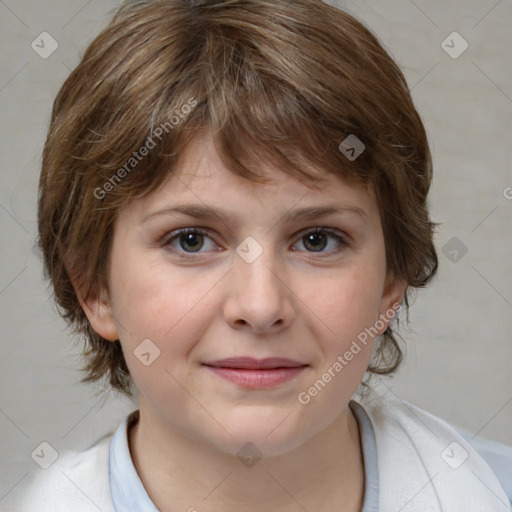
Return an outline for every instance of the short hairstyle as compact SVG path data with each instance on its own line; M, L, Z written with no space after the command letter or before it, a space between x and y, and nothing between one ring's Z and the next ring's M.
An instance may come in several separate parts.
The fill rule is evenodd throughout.
M220 158L231 171L254 182L266 182L260 171L262 164L269 164L313 188L329 174L373 188L376 195L385 239L387 271L408 283L404 301L408 313L408 289L424 287L437 272L438 261L432 238L436 224L429 220L427 197L432 177L431 157L424 126L416 110L404 76L377 38L354 17L320 0L138 0L121 5L106 28L91 43L56 95L43 153L38 206L38 243L43 255L45 276L50 280L59 313L86 343L83 381L105 380L106 386L132 396L132 380L119 342L103 339L92 328L78 300L71 278L77 279L83 294L108 292L107 264L117 213L133 199L143 197L157 189L175 168L186 144L202 129L209 129ZM402 350L390 325L378 341L367 374L391 374L402 360ZM356 158L339 149L340 143L354 134L364 145L364 151Z

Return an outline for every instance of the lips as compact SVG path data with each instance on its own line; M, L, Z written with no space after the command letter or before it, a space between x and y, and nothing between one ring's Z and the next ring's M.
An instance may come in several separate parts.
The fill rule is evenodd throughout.
M279 358L277 357L261 359L257 359L249 357L239 357L235 358L228 358L220 360L206 362L205 365L216 368L252 370L264 370L284 368L298 368L307 366L306 364L286 358Z
M240 388L256 390L260 390L278 387L292 381L302 373L309 365L287 358L274 357L262 359L257 359L250 357L238 357L236 358L227 358L208 362L202 364L211 372L222 379L236 385Z

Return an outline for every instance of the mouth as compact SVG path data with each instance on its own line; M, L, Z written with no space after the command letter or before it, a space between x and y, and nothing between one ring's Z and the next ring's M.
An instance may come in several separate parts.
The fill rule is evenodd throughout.
M308 365L300 362L285 358L276 358L256 359L248 357L242 357L238 358L230 358L203 363L204 366L211 370L214 374L239 386L251 389L257 389L273 387L289 381L300 374Z

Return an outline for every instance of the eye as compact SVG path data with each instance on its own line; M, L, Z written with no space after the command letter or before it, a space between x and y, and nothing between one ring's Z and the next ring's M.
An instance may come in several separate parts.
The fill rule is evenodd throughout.
M298 243L303 243L304 247L306 247L307 252L320 253L335 253L348 246L349 244L345 238L336 232L325 228L314 228L303 234L303 235ZM334 244L335 247L327 251L323 250L329 246L329 238L336 240Z
M164 239L162 245L170 250L186 257L186 254L191 254L199 252L202 247L204 246L205 238L211 239L206 231L196 228L185 228L169 233Z
M198 228L184 228L172 232L165 236L162 242L162 246L181 257L186 258L193 258L195 253L207 252L209 250L215 250L216 245L211 238L206 230ZM324 228L312 228L303 234L300 240L295 245L302 243L304 245L306 252L326 254L327 253L336 253L349 246L348 240L343 236L332 230ZM210 248L206 247L206 251L201 251L205 246L205 240L210 240ZM332 246L329 250L325 251L328 246ZM298 249L291 249L295 251Z

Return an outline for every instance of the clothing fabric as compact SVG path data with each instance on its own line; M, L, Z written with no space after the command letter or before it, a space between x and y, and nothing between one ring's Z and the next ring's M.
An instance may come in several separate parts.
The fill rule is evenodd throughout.
M465 511L480 512L497 512L510 510L510 502L497 476L475 448L451 425L437 417L395 396L370 398L363 404L374 428L377 449L379 473L379 504L381 512L390 512L398 510L402 512L461 512ZM507 463L512 465L512 450L505 446Z
M159 512L149 497L137 473L130 457L127 438L127 432L130 425L138 420L138 411L134 411L125 420L116 432L110 445L110 482L112 494L112 499L116 512L134 512L132 511ZM365 484L364 505L361 512L379 512L377 459L374 432L369 419L363 408L352 401L351 408L357 420L360 432L365 472Z
M357 421L360 435L363 458L365 481L365 487L363 505L361 512L379 512L379 479L378 468L377 449L375 439L375 434L370 420L363 407L353 400L349 405Z
M508 480L512 466L512 448L488 440L475 439L471 445L471 434L458 431L451 425L423 410L395 397L356 398L349 404L357 420L361 436L365 478L364 512L468 512L507 512L512 499L512 479ZM98 512L159 512L148 495L137 473L130 456L127 433L130 423L137 420L138 410L127 416L115 432L107 434L87 450L62 454L48 470L35 470L29 485L18 491L16 503L4 512ZM479 455L475 448L487 456L492 455L490 465ZM5 511L0 501L0 511Z

